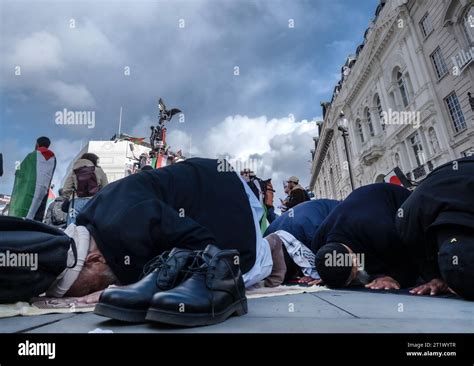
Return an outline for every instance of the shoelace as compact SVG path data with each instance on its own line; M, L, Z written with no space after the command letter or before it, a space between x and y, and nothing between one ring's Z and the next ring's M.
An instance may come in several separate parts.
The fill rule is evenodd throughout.
M183 269L182 271L186 273L186 277L188 277L192 274L197 273L201 273L207 270L207 268L208 268L206 259L204 259L203 251L198 251L200 252L197 252L192 262L188 267L187 269ZM203 265L206 264L206 266Z
M169 252L166 252L154 258L145 264L142 274L142 278L146 276L152 272L156 269L164 267L167 270L170 266L166 263L167 261Z
M213 266L210 266L208 262L204 257L204 252L201 251L197 253L192 263L187 270L182 270L187 273L187 277L192 274L199 273L203 273L209 269L213 270L217 267ZM245 296L242 296L236 279L233 271L231 267L227 261L224 261L232 277L234 284L239 296L239 301L244 309L244 300ZM214 293L213 281L211 281L210 289L211 291L211 303L212 317L215 318ZM215 273L210 273L212 279L215 277ZM212 263L212 258L208 261Z

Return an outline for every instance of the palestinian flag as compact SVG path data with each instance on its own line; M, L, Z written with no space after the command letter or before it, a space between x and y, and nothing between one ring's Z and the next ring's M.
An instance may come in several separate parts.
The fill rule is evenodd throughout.
M399 167L397 167L389 173L384 177L384 182L401 186L407 188L409 188L413 186L412 184L401 170Z
M44 147L40 147L35 151L27 155L16 171L15 176L15 181L12 194L9 211L9 215L42 221L47 201L49 189L56 165L56 159L52 151Z
M49 188L47 200L47 206L48 206L56 199L56 195L54 193L51 188Z

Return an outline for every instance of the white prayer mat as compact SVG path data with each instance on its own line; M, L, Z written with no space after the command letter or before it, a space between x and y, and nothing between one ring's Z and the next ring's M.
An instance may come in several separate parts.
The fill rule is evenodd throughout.
M39 297L32 299L31 303L25 302L19 302L12 304L0 304L0 318L4 318L18 316L30 316L50 314L61 313L81 313L92 312L96 304L91 304L81 303L78 299L73 297L58 298ZM246 290L246 295L248 299L252 299L279 296L318 292L329 290L325 287L319 286L310 286L312 287L292 285L294 286L287 286L281 285L273 288L255 286Z
M19 302L12 304L0 304L0 318L12 317L20 315L25 316L41 315L59 313L76 313L91 312L94 310L95 304L87 304L78 302L77 298L38 298L32 299L31 304L27 302Z
M259 298L279 296L300 294L307 293L311 293L325 291L330 290L326 287L322 286L301 286L293 285L291 286L282 285L273 288L267 287L253 287L246 290L246 294L248 299L254 299Z

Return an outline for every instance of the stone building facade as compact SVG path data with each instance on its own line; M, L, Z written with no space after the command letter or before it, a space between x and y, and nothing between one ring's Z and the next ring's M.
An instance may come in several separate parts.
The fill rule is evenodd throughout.
M474 153L474 0L382 0L376 10L375 16L364 36L364 42L357 49L355 55L349 56L341 70L341 79L335 88L331 102L322 103L324 121L319 125L319 133L313 152L312 174L310 186L317 197L343 199L355 188L383 180L395 167L399 167L411 181L420 181L437 166L454 159ZM341 130L347 130L347 153ZM353 188L349 177L349 166L353 174Z

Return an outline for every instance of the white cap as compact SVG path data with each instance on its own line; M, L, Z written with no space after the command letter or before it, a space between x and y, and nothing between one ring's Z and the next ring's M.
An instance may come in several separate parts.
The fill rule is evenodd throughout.
M71 224L65 229L65 233L69 236L74 239L77 250L77 262L75 266L70 268L74 263L75 257L71 247L68 252L67 268L57 277L55 281L46 292L47 297L63 297L77 279L82 269L89 250L90 242L90 235L85 226L76 226L75 224Z

